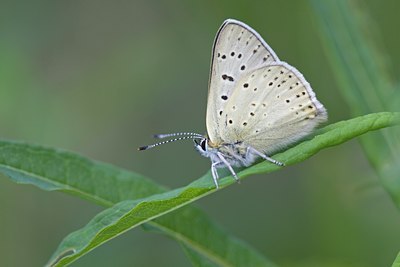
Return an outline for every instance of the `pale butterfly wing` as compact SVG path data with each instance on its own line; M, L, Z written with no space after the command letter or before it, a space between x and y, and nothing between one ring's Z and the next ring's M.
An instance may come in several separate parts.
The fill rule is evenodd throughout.
M221 113L225 108L227 102L231 96L239 80L245 75L252 72L257 69L279 60L275 53L261 37L257 32L245 24L239 21L228 19L223 23L216 36L213 47L208 99L206 122L208 135L212 144L216 145L222 142L220 137L225 127L225 120Z
M221 139L226 143L231 143L242 142L246 146L250 146L261 152L269 154L294 142L308 134L320 123L327 119L327 113L324 107L316 98L309 84L299 72L295 68L284 62L274 62L267 66L259 68L243 76L236 85L222 112L223 127L221 133Z

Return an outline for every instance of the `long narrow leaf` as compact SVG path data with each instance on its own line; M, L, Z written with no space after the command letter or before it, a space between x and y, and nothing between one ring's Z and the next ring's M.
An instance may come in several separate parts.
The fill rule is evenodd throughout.
M0 141L0 172L6 175L17 183L30 184L37 186L45 190L56 190L65 192L93 201L107 207L111 206L123 200L144 198L157 193L165 193L166 189L156 184L150 180L138 174L114 167L110 165L93 161L73 153L24 143L7 141ZM215 224L202 212L198 209L193 207L185 207L185 209L167 215L157 220L148 222L147 227L153 228L178 240L189 249L198 252L200 256L206 259L211 258L217 262L223 262L227 266L233 266L242 261L252 262L259 266L272 266L269 261L244 242L240 242ZM226 250L235 252L227 254ZM208 186L212 187L211 181Z
M54 254L49 263L56 266L65 266L105 242L143 223L154 219L188 204L215 191L210 175L208 174L185 187L152 196L139 200L129 200L121 202L99 214L83 228L67 236ZM289 165L297 163L310 157L322 149L340 144L350 139L371 131L400 124L400 113L383 112L364 116L330 125L324 128L314 138L305 141L294 147L276 155L275 158ZM240 262L227 262L225 258L215 257L209 251L210 247L200 247L190 246L202 255L206 254L210 255L209 259L222 266L254 266L241 257ZM268 173L281 168L270 163L262 162L239 172L239 176L243 178L255 173ZM224 250L220 254L231 255L236 251L212 243L206 242L213 250ZM233 183L233 178L226 177L221 180L221 189ZM199 238L198 233L191 231L191 241ZM208 235L202 238L216 242L220 241Z

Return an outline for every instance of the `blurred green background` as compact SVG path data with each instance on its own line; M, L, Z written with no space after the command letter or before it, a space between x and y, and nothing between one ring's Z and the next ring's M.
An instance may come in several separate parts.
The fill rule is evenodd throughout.
M328 109L330 123L351 117L348 106L340 94L320 39L318 21L309 1L154 1L137 0L133 1L0 1L0 138L22 140L69 150L147 175L159 183L172 188L184 186L209 170L209 161L195 152L190 141L177 143L146 152L135 151L138 146L152 142L151 134L179 131L205 132L205 111L211 47L217 29L225 18L235 18L245 22L257 30L282 59L297 67L312 85L319 99ZM390 266L400 248L400 215L369 165L358 142L352 141L341 146L325 150L305 162L268 175L255 176L201 200L197 204L230 232L251 244L270 259L282 266ZM40 266L46 262L64 236L86 224L101 208L91 203L60 193L44 192L32 186L20 186L0 177L0 266ZM190 266L189 261L177 243L164 236L145 232L138 228L107 243L76 262L71 266ZM378 42L395 77L400 75L400 37L398 33L400 2L395 0L369 1L366 5L380 38Z

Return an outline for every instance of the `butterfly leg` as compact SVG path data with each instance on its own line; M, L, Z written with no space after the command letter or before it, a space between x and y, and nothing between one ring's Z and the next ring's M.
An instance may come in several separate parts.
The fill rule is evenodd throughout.
M284 163L278 161L274 159L269 157L255 149L251 147L248 147L247 150L246 154L253 153L261 157L266 160L279 166L284 166ZM247 155L246 156L247 158Z
M215 185L216 185L216 189L220 188L219 187L218 182L219 177L218 172L216 168L217 165L221 164L221 162L213 162L211 165L211 171Z
M220 159L225 165L229 170L236 181L236 182L240 183L240 181L236 173L232 167L229 163L224 157L222 154L223 153L218 152L217 154Z

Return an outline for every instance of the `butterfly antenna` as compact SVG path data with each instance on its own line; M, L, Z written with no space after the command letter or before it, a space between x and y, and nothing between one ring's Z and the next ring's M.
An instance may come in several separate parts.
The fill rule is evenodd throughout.
M149 145L140 147L137 149L141 151L143 150L147 150L151 148L153 148L157 146L172 142L188 139L194 139L198 138L200 139L205 137L198 135L200 136L195 135L191 135L189 136L184 136L176 138L169 140L164 141Z
M189 132L178 132L180 133L175 133L161 134L157 134L153 136L154 138L161 139L169 137L182 136L189 136L204 137L201 134Z

